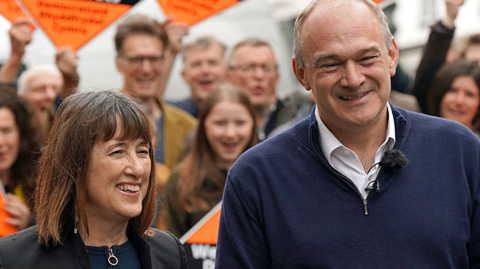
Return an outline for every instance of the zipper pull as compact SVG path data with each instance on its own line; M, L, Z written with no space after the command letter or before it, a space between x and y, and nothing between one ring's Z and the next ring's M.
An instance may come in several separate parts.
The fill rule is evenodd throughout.
M107 260L110 265L112 266L116 266L118 263L118 258L114 255L113 251L113 247L109 248L109 256Z
M363 199L363 202L365 215L369 215L368 214L367 199Z

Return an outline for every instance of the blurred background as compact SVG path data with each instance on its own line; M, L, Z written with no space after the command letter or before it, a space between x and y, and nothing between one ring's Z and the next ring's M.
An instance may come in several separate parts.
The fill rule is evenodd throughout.
M190 34L184 38L184 42L202 35L212 35L230 46L247 37L259 37L272 43L279 61L280 79L277 89L279 96L294 90L303 90L297 82L291 70L291 59L293 43L293 29L294 21L299 12L308 4L310 0L244 0L239 3L227 9L220 13L198 23L190 28ZM445 14L445 0L386 0L380 3L390 21L391 28L400 51L400 63L405 71L413 78L417 66L421 56L422 48L428 39L429 27L442 18ZM87 89L115 89L121 87L122 79L115 66L115 52L113 39L118 22L125 16L136 13L146 14L162 22L166 18L157 0L141 0L126 14L107 28L84 46L78 50L79 62L78 71L80 75L80 91ZM27 51L24 57L24 64L27 68L38 64L49 63L54 63L55 47L42 30L38 28L34 31L32 43L27 47ZM455 22L456 26L455 37L461 37L480 32L480 0L466 0L464 5L460 9L458 16ZM188 88L179 75L181 66L181 60L178 56L166 89L165 99L173 100L180 99L189 95ZM4 63L10 52L10 44L7 32L11 25L6 19L0 16L0 63Z

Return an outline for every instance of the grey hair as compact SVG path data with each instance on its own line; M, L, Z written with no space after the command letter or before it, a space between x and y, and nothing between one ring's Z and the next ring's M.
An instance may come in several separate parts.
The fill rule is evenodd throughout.
M183 56L182 57L184 63L185 61L185 52L192 49L197 48L207 49L208 48L215 44L219 46L222 52L222 58L224 58L227 47L224 43L215 38L211 36L203 36L197 38L190 42L184 45L181 52Z
M301 68L305 68L305 60L302 54L303 41L301 39L301 29L305 20L312 12L319 3L329 1L327 0L313 0L298 16L295 23L294 34L294 58ZM374 13L378 20L381 24L387 50L391 48L393 36L388 26L387 18L381 8L377 4L370 0L352 0L355 1L359 1L365 3Z
M55 65L49 64L41 64L43 65L38 65L30 68L23 72L18 79L18 93L20 96L24 95L30 78L31 77L36 74L41 72L46 73L52 74L62 78L61 72L59 70Z
M268 47L271 51L274 56L275 60L275 68L278 68L277 65L275 52L271 44L267 41L260 39L261 38L251 37L253 38L248 38L243 40L239 42L235 45L233 47L229 53L227 64L228 67L230 68L234 67L232 62L233 56L237 50L241 47L245 46L260 47Z

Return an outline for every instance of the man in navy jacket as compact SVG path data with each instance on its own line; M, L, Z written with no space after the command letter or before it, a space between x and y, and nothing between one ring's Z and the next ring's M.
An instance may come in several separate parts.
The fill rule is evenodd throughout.
M383 12L371 0L314 0L299 16L296 23L293 68L298 81L308 90L312 90L317 105L311 115L286 132L264 142L243 154L229 172L224 195L217 248L216 268L480 268L480 140L464 126L447 120L409 112L386 103L390 93L390 76L394 75L398 59L398 49L390 32Z

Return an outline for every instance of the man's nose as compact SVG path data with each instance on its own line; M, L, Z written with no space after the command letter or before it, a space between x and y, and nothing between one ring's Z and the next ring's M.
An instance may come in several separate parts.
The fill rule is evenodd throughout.
M365 76L361 73L361 69L356 62L350 60L346 62L344 67L344 71L342 75L341 84L342 87L346 87L352 89L356 89L362 85L365 80Z
M48 86L46 90L46 94L49 100L53 101L57 96L58 93L56 88L53 86Z
M145 72L147 72L153 69L152 64L148 58L144 58L141 63L140 65L140 69Z

